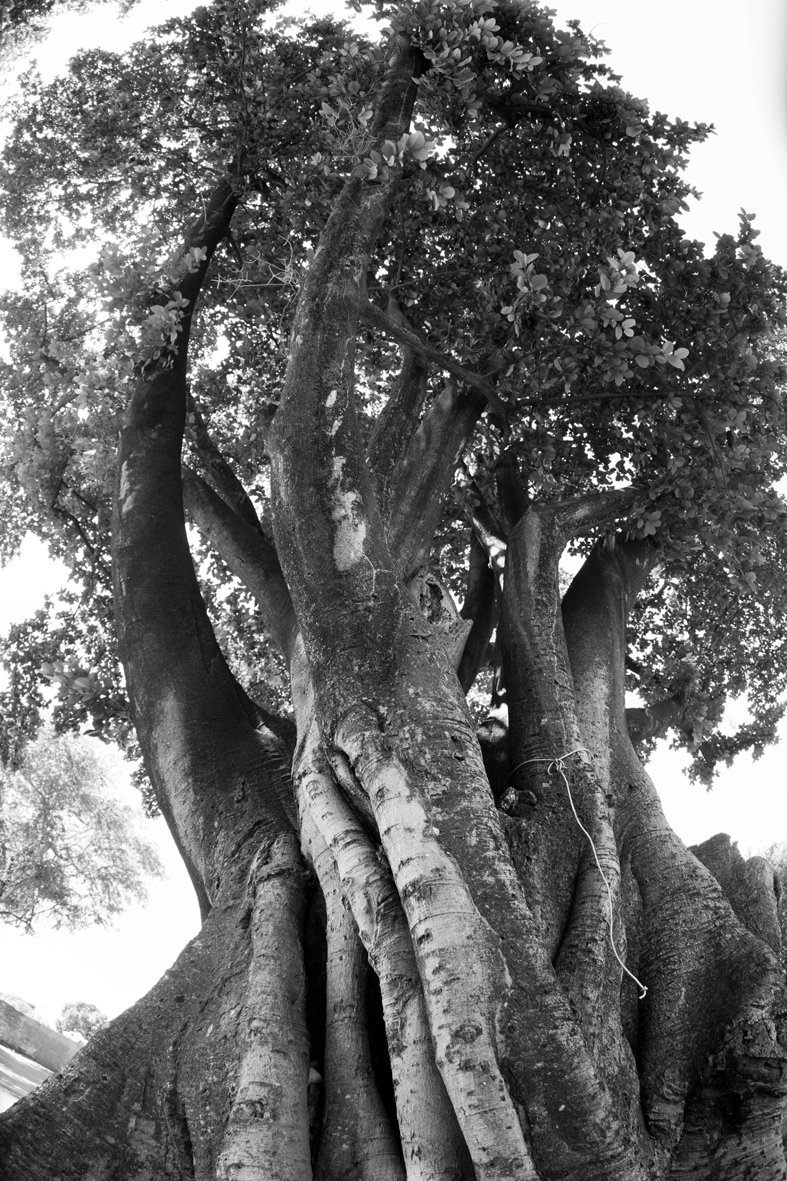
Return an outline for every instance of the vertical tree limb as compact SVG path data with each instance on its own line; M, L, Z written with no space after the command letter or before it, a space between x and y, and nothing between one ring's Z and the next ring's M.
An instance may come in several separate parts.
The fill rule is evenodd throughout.
M398 1138L390 1123L379 1093L371 1058L366 1009L368 958L351 911L343 896L332 853L316 836L308 835L308 847L326 903L327 966L325 1059L323 1064L325 1104L322 1133L315 1173L315 1181L331 1181L339 1177L362 1181L403 1181L406 1175Z
M435 399L420 425L396 474L388 534L389 546L405 579L427 562L434 535L442 516L444 499L455 473L458 460L483 409L483 400L476 394L447 386Z
M388 521L396 472L418 426L421 411L427 390L428 364L420 355L405 344L402 348L402 362L400 372L389 397L375 424L367 449L368 462L373 476L378 502L383 519Z
M288 754L274 734L259 730L217 644L197 582L186 538L181 481L181 451L186 413L186 377L188 337L195 306L213 252L226 231L238 200L231 180L222 180L208 201L204 213L187 238L186 249L200 248L205 256L181 282L181 294L188 300L176 355L164 355L137 382L121 435L113 544L116 616L120 651L126 673L133 718L159 803L186 863L205 912L218 889L232 851L255 829L265 825L273 836L288 830L287 798L291 791Z
M306 981L303 954L303 929L306 905L303 864L295 835L289 832L270 844L261 845L250 870L251 903L249 921L252 947L246 987L236 1089L224 1132L216 1173L218 1181L302 1181L311 1174L307 1094L309 1071L309 1041L305 1018Z
M411 938L389 869L348 805L339 793L325 755L313 712L313 696L302 652L296 649L293 688L301 738L295 773L298 786L304 840L324 889L331 890L335 874L351 909L360 939L379 979L404 1163L408 1181L453 1181L460 1170L460 1134L436 1065Z
M458 671L459 680L464 691L468 691L487 662L490 641L497 621L497 581L489 563L487 552L473 530L470 541L467 591L460 615L473 623L467 639Z
M354 405L354 344L365 287L368 259L400 179L401 164L387 168L374 185L358 175L350 179L337 199L302 287L295 318L289 364L271 441L275 541L301 626L309 658L332 650L337 634L346 633L344 651L355 671L348 675L357 686L359 670L371 661L377 666L389 662L400 610L400 591L371 484ZM373 120L373 135L395 142L408 130L422 57L402 36L396 40ZM318 595L322 609L313 609Z
M202 533L214 546L222 559L255 597L266 625L285 660L289 663L297 631L297 623L292 602L274 546L260 531L254 529L244 520L196 474L184 467L182 477L184 506Z
M501 624L509 716L513 784L519 789L509 832L527 896L540 920L542 935L553 958L557 974L573 1003L586 1043L603 1075L617 1080L612 1093L624 1095L636 1072L622 1033L618 1004L621 970L615 952L625 955L625 934L619 922L619 865L601 768L595 765L596 748L580 730L575 693L560 613L558 562L568 538L589 519L607 519L619 511L617 497L606 503L577 501L527 510L514 529L508 544ZM610 939L610 907L615 920L617 945ZM554 761L570 753L561 768ZM578 825L578 816L594 845ZM629 1123L631 1111L619 1113Z
M189 432L193 437L198 454L221 496L247 526L259 533L263 532L256 510L245 488L216 444L210 434L197 404L189 392L188 399L188 422Z
M618 543L599 546L564 598L563 612L573 673L579 697L591 711L588 734L598 730L592 716L606 708L610 777L616 805L615 828L622 859L628 860L642 900L639 972L649 987L636 1036L644 1109L660 1170L673 1160L676 1172L695 1169L701 1157L710 1175L741 1179L751 1167L750 1149L754 1143L761 1154L763 1176L777 1177L784 1157L773 1141L785 1088L785 1054L776 1047L774 1030L767 1017L780 974L771 949L739 924L713 877L679 841L665 820L655 789L635 755L626 729L624 704L625 618L652 560L644 543ZM707 1139L725 1094L746 1097L737 1131L723 1132L710 1152ZM599 666L604 667L605 694L592 696ZM675 931L681 932L681 954L675 955Z

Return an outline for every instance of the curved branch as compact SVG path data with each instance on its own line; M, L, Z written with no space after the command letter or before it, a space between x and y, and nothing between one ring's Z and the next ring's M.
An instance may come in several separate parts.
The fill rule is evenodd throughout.
M468 491L466 499L466 512L472 526L474 535L486 553L490 567L501 591L503 587L506 553L508 540L504 531L498 522L478 486L473 482Z
M216 249L227 233L238 203L238 188L232 178L225 176L219 181L205 205L201 216L192 226L185 237L184 253L194 248L204 250L204 256L197 266L180 280L179 291L182 298L188 301L186 309L180 322L181 330L178 340L178 348L173 361L174 371L185 378L190 333L198 298L204 284L211 261Z
M626 519L635 506L639 493L633 486L617 489L608 489L548 506L549 510L554 512L557 526L564 543L582 533L589 533Z
M187 405L186 376L188 329L211 254L226 230L237 200L230 181L221 181L185 246L202 245L207 253L196 272L186 276L180 292L189 292L190 303L178 351L170 368L162 360L151 374L139 377L120 438L119 477L113 533L114 593L120 655L124 665L135 726L159 803L186 864L205 913L238 847L260 828L274 835L292 829L287 813L291 790L288 752L276 735L257 726L218 646L199 589L187 543L181 485L181 451Z
M635 747L647 740L661 737L674 727L691 729L690 724L685 727L686 711L686 694L680 693L671 697L643 707L628 707L625 712L627 730L631 741Z
M199 529L214 546L224 562L255 596L266 624L274 640L289 664L297 629L297 622L291 598L279 562L275 547L262 533L251 527L193 471L184 467L182 477L185 508Z
M255 508L245 488L212 438L196 403L189 392L188 405L188 424L189 432L193 437L196 449L222 498L229 504L244 524L261 534L263 530Z

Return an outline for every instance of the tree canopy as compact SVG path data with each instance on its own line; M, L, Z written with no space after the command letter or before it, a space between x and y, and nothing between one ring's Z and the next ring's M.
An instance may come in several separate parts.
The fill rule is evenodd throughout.
M262 505L267 494L265 437L275 405L299 283L339 187L354 166L371 185L399 160L406 174L376 248L358 362L362 417L369 424L392 379L407 331L428 344L436 361L425 402L473 371L474 388L489 396L489 407L457 472L434 552L459 578L468 539L467 502L477 491L502 519L495 479L504 462L518 466L523 496L549 500L625 485L638 489L627 523L631 536L656 538L663 564L661 586L640 606L631 682L645 704L676 697L681 701L680 741L697 751L702 775L735 749L771 741L783 698L783 507L772 486L784 475L782 402L784 277L760 252L750 217L709 256L683 234L676 216L691 194L681 177L686 153L708 129L668 120L622 90L603 62L603 49L575 28L560 32L539 9L424 8L427 70L420 79L418 127L400 143L365 149L382 49L329 20L303 26L282 18L259 27L257 6L215 5L169 25L122 57L96 50L76 58L68 76L46 86L30 75L14 105L1 182L5 232L23 254L24 287L2 305L12 356L4 371L4 556L13 554L23 528L35 527L71 565L79 593L18 632L17 699L9 718L38 700L36 664L71 658L78 673L94 672L108 687L91 701L93 725L123 728L111 620L107 550L116 425L134 370L176 347L183 313L176 292L193 259L179 254L178 236L227 160L234 160L239 205L207 288L192 342L190 461L201 472L225 457ZM211 608L241 677L278 704L285 678L264 635L249 627L249 597L203 548L198 561ZM743 735L725 735L720 726L726 699L747 693L753 720ZM85 722L85 702L72 696L64 711Z

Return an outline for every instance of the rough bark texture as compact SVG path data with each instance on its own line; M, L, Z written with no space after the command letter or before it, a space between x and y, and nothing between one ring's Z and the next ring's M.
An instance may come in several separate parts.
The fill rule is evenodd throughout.
M760 932L771 932L774 901L760 886L747 902L757 920L743 923L714 876L682 845L664 820L655 790L634 753L626 727L622 693L625 617L650 563L642 545L601 545L567 594L563 610L579 703L584 707L588 735L605 713L610 734L610 785L615 803L615 828L621 863L629 862L638 897L638 973L649 987L647 1001L641 1005L634 1043L642 1091L642 1106L658 1167L680 1176L783 1178L785 1169L781 1145L781 1115L784 1099L784 1056L780 1019L782 978L777 958ZM584 685L602 659L609 668L610 697L594 702Z

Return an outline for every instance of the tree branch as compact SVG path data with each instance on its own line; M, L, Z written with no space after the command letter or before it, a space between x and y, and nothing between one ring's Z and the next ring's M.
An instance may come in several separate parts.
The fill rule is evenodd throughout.
M393 642L401 609L401 590L392 563L370 477L356 411L354 390L355 344L360 310L364 303L368 260L401 179L401 163L386 167L373 182L356 171L341 191L320 237L318 248L302 285L292 332L292 344L281 400L270 442L276 544L311 659L335 646L337 631L346 635L353 657L334 666L358 689L356 660L389 663L391 651L380 635ZM416 80L423 62L420 50L411 47L406 37L397 37L376 107L372 130L382 143L383 137L395 142L407 131L417 93Z
M681 725L684 720L686 712L686 695L681 693L644 707L628 707L625 712L626 724L631 742L635 747L646 740L659 738L673 727L685 728Z
M490 641L497 619L497 605L496 601L497 581L491 568L486 550L473 531L470 542L467 595L460 612L461 616L472 621L472 627L467 639L458 671L459 680L466 694L487 662Z
M483 409L482 398L470 391L458 391L449 385L434 401L418 428L400 468L392 495L392 506L388 534L389 546L405 579L427 562L434 535L442 515L444 498L450 487L460 455Z
M493 385L484 377L464 367L450 356L437 349L424 340L409 326L397 321L371 302L367 302L361 309L360 314L361 321L373 327L377 327L393 340L416 353L427 361L431 361L466 385L483 395L491 409L494 409L506 422L510 409L499 397Z
M212 438L194 398L189 392L188 403L187 433L191 435L198 454L210 474L219 493L245 524L261 534L263 530L255 508L245 488Z
M557 527L564 543L584 532L592 532L613 524L625 518L634 508L639 492L633 486L619 489L610 489L542 507L547 511L554 514Z
M119 648L124 665L135 726L157 796L194 883L205 914L232 859L232 849L260 827L275 835L292 828L287 812L291 794L288 753L278 737L258 728L217 644L197 582L186 537L181 480L181 451L187 406L186 383L188 329L211 254L225 232L237 201L230 180L221 180L184 247L204 246L206 257L179 288L190 300L177 353L170 368L166 357L138 379L121 435L113 541L114 592Z
M495 467L495 472L498 500L507 528L510 532L529 507L529 498L520 471L515 451L511 448L507 448L502 453Z
M375 484L378 502L383 519L387 520L390 514L392 490L397 470L418 428L420 412L427 392L428 363L421 355L406 345L402 345L402 366L394 387L376 423L367 448L367 458ZM394 302L389 298L389 306ZM402 318L400 310L397 315Z
M191 249L204 249L205 256L200 263L180 280L178 289L181 295L188 303L180 322L181 330L178 339L178 348L173 362L175 370L185 378L190 333L198 298L204 284L213 254L227 232L238 203L237 186L230 177L225 176L219 182L206 203L202 214L186 234L184 253Z
M291 598L282 573L275 547L264 535L245 521L193 471L184 466L182 475L184 506L200 530L212 544L230 569L255 596L266 624L288 664L297 630L297 622Z
M468 490L466 511L473 528L474 534L486 553L490 567L500 588L502 589L507 545L507 538L494 516L477 484L473 482Z

